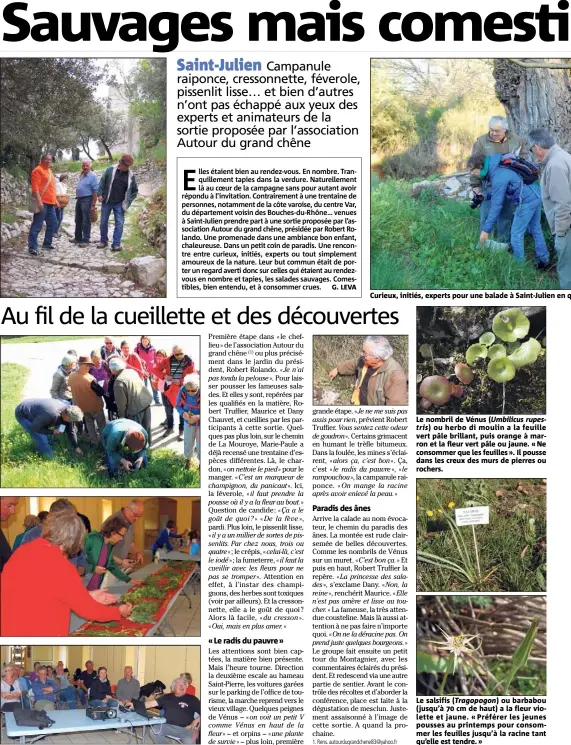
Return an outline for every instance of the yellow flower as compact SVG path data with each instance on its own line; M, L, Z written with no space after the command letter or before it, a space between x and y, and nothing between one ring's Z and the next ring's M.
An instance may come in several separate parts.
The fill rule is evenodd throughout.
M450 501L448 504L448 509L452 509L455 505L455 503L454 501Z
M439 507L437 511L439 514L443 514L443 510L440 508Z
M433 517L434 513L432 510L426 510L426 513L428 517Z

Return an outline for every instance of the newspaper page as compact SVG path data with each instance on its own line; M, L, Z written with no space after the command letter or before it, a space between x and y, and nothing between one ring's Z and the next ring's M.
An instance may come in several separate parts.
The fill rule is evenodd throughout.
M1 324L0 623L2 675L2 742L120 743L135 739L217 745L483 745L496 738L566 743L567 585L564 533L569 522L568 454L571 269L571 107L568 1L453 4L326 2L101 3L91 6L5 1L0 22Z

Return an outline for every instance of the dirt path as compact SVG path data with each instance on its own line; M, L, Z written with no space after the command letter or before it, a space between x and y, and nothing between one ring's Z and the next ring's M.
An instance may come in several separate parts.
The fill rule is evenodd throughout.
M71 199L64 212L64 219L59 233L53 238L53 250L42 250L38 256L28 254L27 237L30 221L26 221L26 228L19 236L2 245L0 293L2 297L127 297L140 298L157 296L156 288L144 288L126 277L125 270L131 257L123 258L123 252L119 253L96 247L100 240L100 221L92 225L90 246L81 249L70 241L74 238L75 186L70 184ZM152 190L149 185L142 183L139 187L139 195L135 203L138 208L146 201ZM127 212L123 238L128 237L133 221L137 219L138 209ZM43 243L44 229L38 237L38 247ZM109 225L111 237L113 229L113 217Z
M64 354L72 347L81 355L90 353L92 349L98 349L103 341L93 338L24 344L1 344L1 357L3 363L15 363L31 369L23 394L23 398L48 398L53 375L61 361ZM178 431L166 438L163 437L164 429L161 424L166 418L164 407L152 404L151 409L153 444L151 450L166 448L183 455L183 443L177 440ZM156 348L163 347L169 352L175 344L182 343L186 352L198 363L199 357L199 344L198 337L157 337L153 341ZM133 350L139 339L135 337L126 337ZM175 425L179 416L175 415Z

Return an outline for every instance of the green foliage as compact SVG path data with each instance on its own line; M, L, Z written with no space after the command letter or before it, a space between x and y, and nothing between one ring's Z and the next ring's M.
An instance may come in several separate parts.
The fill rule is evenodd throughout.
M476 247L479 233L479 216L469 205L441 197L434 191L424 189L418 199L412 199L410 184L403 181L387 180L378 184L371 194L371 289L400 290L430 289L484 290L559 289L557 279L546 273L538 272L530 261L518 265L507 252L494 252ZM530 259L534 252L529 245L527 253Z
M89 58L3 58L0 62L0 99L2 103L2 115L0 119L0 139L2 143L2 164L16 165L28 170L38 159L40 152L47 149L52 152L76 145L73 130L84 122L85 109L91 105L97 87L105 74L104 70Z
M545 487L541 479L418 479L417 484L417 591L422 592L540 592L545 589L546 557L546 510ZM490 523L475 527L481 572L475 583L450 564L458 565L465 570L455 539L455 534L446 517L452 518L454 509L487 504L490 509ZM476 565L470 527L455 528L463 534L466 546L471 555L468 559L468 567ZM443 561L430 563L423 560L423 554L430 554Z
M438 172L451 172L464 169L475 139L488 130L488 120L493 115L504 115L504 108L494 94L493 66L489 60L398 60L373 60L371 72L371 144L372 166L381 169L383 174L399 178L419 178Z
M149 58L138 61L136 69L127 87L130 103L130 113L139 120L144 147L152 147L162 140L166 133L166 60L158 58Z

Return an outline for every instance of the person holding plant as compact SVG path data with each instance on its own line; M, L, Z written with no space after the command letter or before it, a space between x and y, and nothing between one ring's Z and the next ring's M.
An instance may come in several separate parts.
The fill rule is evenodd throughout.
M401 366L393 357L393 349L388 339L382 336L367 336L364 341L360 358L346 360L340 363L328 373L329 378L333 379L339 375L353 375L355 380L351 403L355 405L382 406L403 406L408 403L407 380L406 375Z
M146 430L140 425L129 419L115 419L106 425L101 436L101 442L105 451L109 475L111 478L118 477L120 468L129 473L146 467L148 460L147 450L148 442L148 436Z
M521 264L525 262L524 247L524 238L528 229L533 237L538 270L545 270L549 268L549 254L541 227L541 193L539 183L525 184L521 175L507 167L501 166L503 155L495 154L488 156L478 154L470 157L467 165L473 173L478 173L485 183L489 185L489 196L490 206L488 214L481 224L480 243L484 245L498 220L505 202L510 200L515 209L511 226L510 239L514 260Z
M130 584L131 578L121 570L114 560L112 554L114 545L123 540L127 531L125 521L115 516L110 516L102 525L100 531L93 531L85 537L84 548L87 558L87 582L86 586L89 591L100 589L104 576L108 571L118 579Z
M69 405L59 400L49 399L25 399L15 408L15 418L20 425L32 438L40 455L50 459L54 457L49 437L59 437L65 432L76 454L81 456L83 453L78 444L77 435L74 424L82 421L83 413L78 406Z
M86 531L81 520L73 511L65 510L50 515L43 525L42 537L20 547L10 558L0 576L0 636L22 637L49 636L55 637L68 636L72 610L81 617L93 621L118 621L131 614L133 607L128 602L119 606L105 604L116 600L102 589L91 593L84 587L76 568L69 562L68 557L80 553Z
M184 377L183 384L180 388L177 397L176 404L176 408L179 415L184 421L184 456L186 460L185 466L187 470L193 465L198 466L200 461L200 439L199 434L200 412L200 381L198 373L193 373Z

